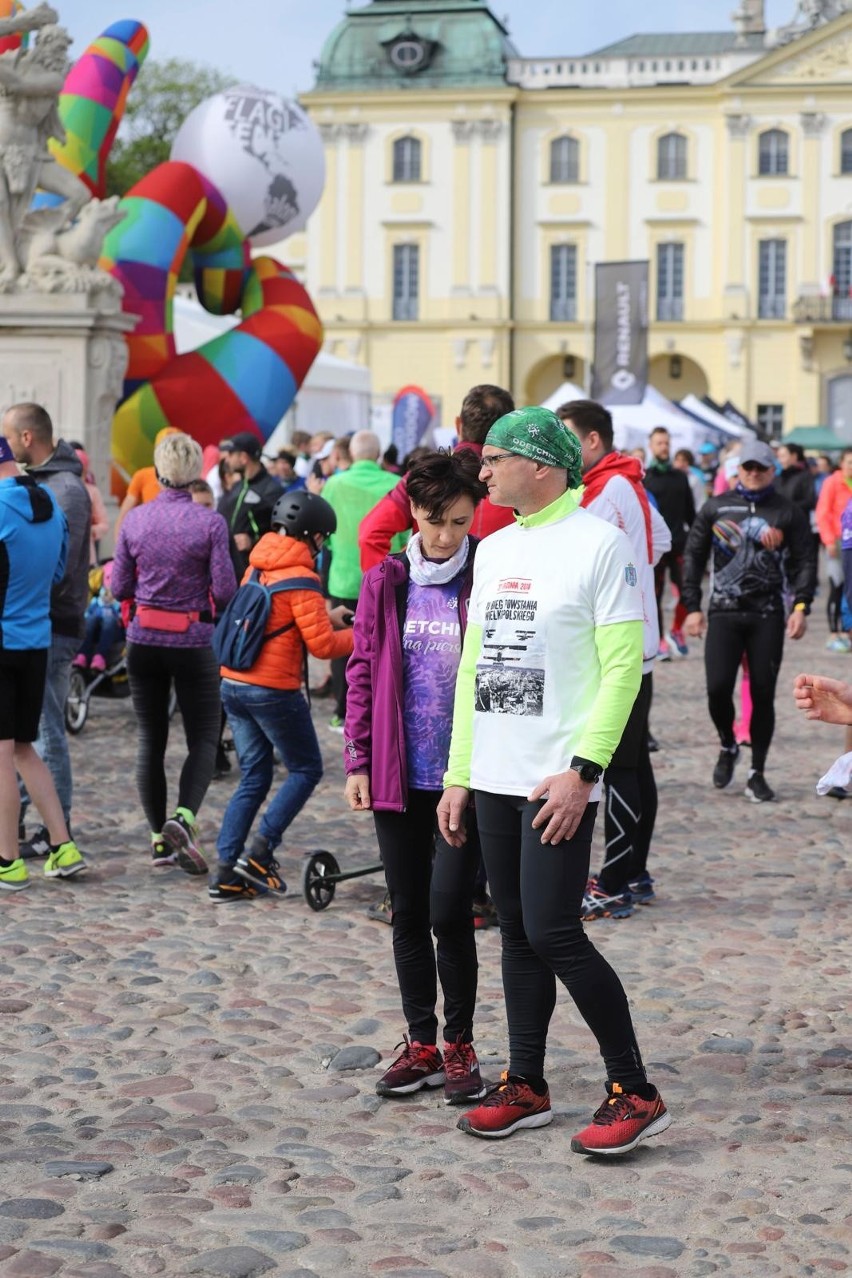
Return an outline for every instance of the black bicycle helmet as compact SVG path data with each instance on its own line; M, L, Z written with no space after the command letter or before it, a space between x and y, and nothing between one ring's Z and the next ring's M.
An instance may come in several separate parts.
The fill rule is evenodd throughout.
M272 511L271 524L273 529L285 528L289 535L303 538L315 534L320 534L327 537L336 531L337 523L336 514L331 505L319 495L301 490L282 495L277 501Z

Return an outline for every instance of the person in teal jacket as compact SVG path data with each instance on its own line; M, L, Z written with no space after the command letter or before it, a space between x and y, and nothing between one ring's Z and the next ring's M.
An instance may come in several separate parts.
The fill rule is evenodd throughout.
M68 524L52 492L21 473L8 439L0 434L0 891L19 891L31 885L27 867L18 854L20 802L16 773L20 773L48 830L49 846L44 872L46 878L67 878L86 869L86 864L70 835L49 769L35 751L51 642L50 600L52 587L63 579L68 545Z
M643 601L631 543L619 529L580 508L582 463L579 439L550 410L534 407L512 411L493 424L483 447L480 473L493 503L514 508L516 521L482 541L475 563L468 624L456 686L451 747L438 814L440 832L451 846L464 843L464 813L473 790L484 862L501 929L502 967L510 1046L509 1068L498 1087L458 1121L463 1132L497 1139L525 1127L542 1127L553 1120L543 1064L549 1023L555 1005L557 978L565 985L599 1045L607 1073L607 1098L589 1125L570 1142L575 1153L611 1155L624 1153L669 1126L671 1119L655 1087L648 1083L621 980L587 937L580 918L602 775L618 744L640 686L643 645Z
M380 439L372 432L364 430L355 433L350 440L351 467L329 477L322 489L323 498L334 508L338 527L327 543L330 559L328 590L333 608L342 605L351 610L356 610L362 579L358 538L361 521L373 508L399 481L399 475L383 470L378 463L381 450ZM335 699L335 712L330 724L333 730L342 732L346 708L346 658L331 662L332 691ZM396 538L391 549L395 552L404 548L408 537Z

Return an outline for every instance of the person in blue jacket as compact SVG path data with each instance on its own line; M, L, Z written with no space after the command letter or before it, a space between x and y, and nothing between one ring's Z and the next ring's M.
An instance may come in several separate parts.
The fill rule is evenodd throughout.
M16 773L20 774L49 831L50 847L44 870L46 878L68 878L88 868L71 838L50 772L34 749L42 706L51 636L50 607L51 587L64 577L68 544L68 524L51 491L20 472L8 440L0 434L0 891L18 891L30 886L26 862L18 856L18 830L20 802Z

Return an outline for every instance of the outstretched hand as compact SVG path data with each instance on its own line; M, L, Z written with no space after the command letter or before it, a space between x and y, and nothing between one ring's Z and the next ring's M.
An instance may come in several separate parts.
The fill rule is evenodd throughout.
M808 719L837 724L852 725L852 685L836 679L810 674L799 674L795 679L793 688L794 698L797 709L803 711Z

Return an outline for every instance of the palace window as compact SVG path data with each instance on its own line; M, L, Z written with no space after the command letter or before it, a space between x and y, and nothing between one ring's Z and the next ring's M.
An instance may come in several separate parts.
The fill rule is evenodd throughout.
M414 136L405 136L394 141L393 148L393 182L421 182L421 142Z
M414 321L418 320L419 282L419 247L414 244L397 244L393 250L393 319L397 321Z
M579 182L579 144L577 140L568 136L563 136L552 141L550 147L550 182L554 184L573 184Z
M771 129L760 134L758 142L759 153L758 160L758 171L760 176L777 175L786 175L789 170L789 140L788 135L785 131L778 129Z
M674 132L660 137L657 144L657 179L662 180L681 180L687 177L687 139L681 134Z
M784 415L784 406L779 404L757 404L757 424L760 432L770 438L779 439L783 433Z
M758 302L758 319L783 319L786 312L786 241L782 239L771 239L759 241Z
M847 129L841 134L840 145L840 170L842 174L852 174L852 129Z
M833 237L833 318L837 320L852 320L852 220L835 225Z
M684 244L675 242L668 242L657 245L657 292L656 315L657 320L663 322L682 321L684 306Z
M574 322L576 318L577 273L577 253L576 246L571 244L552 245L550 252L550 321Z

